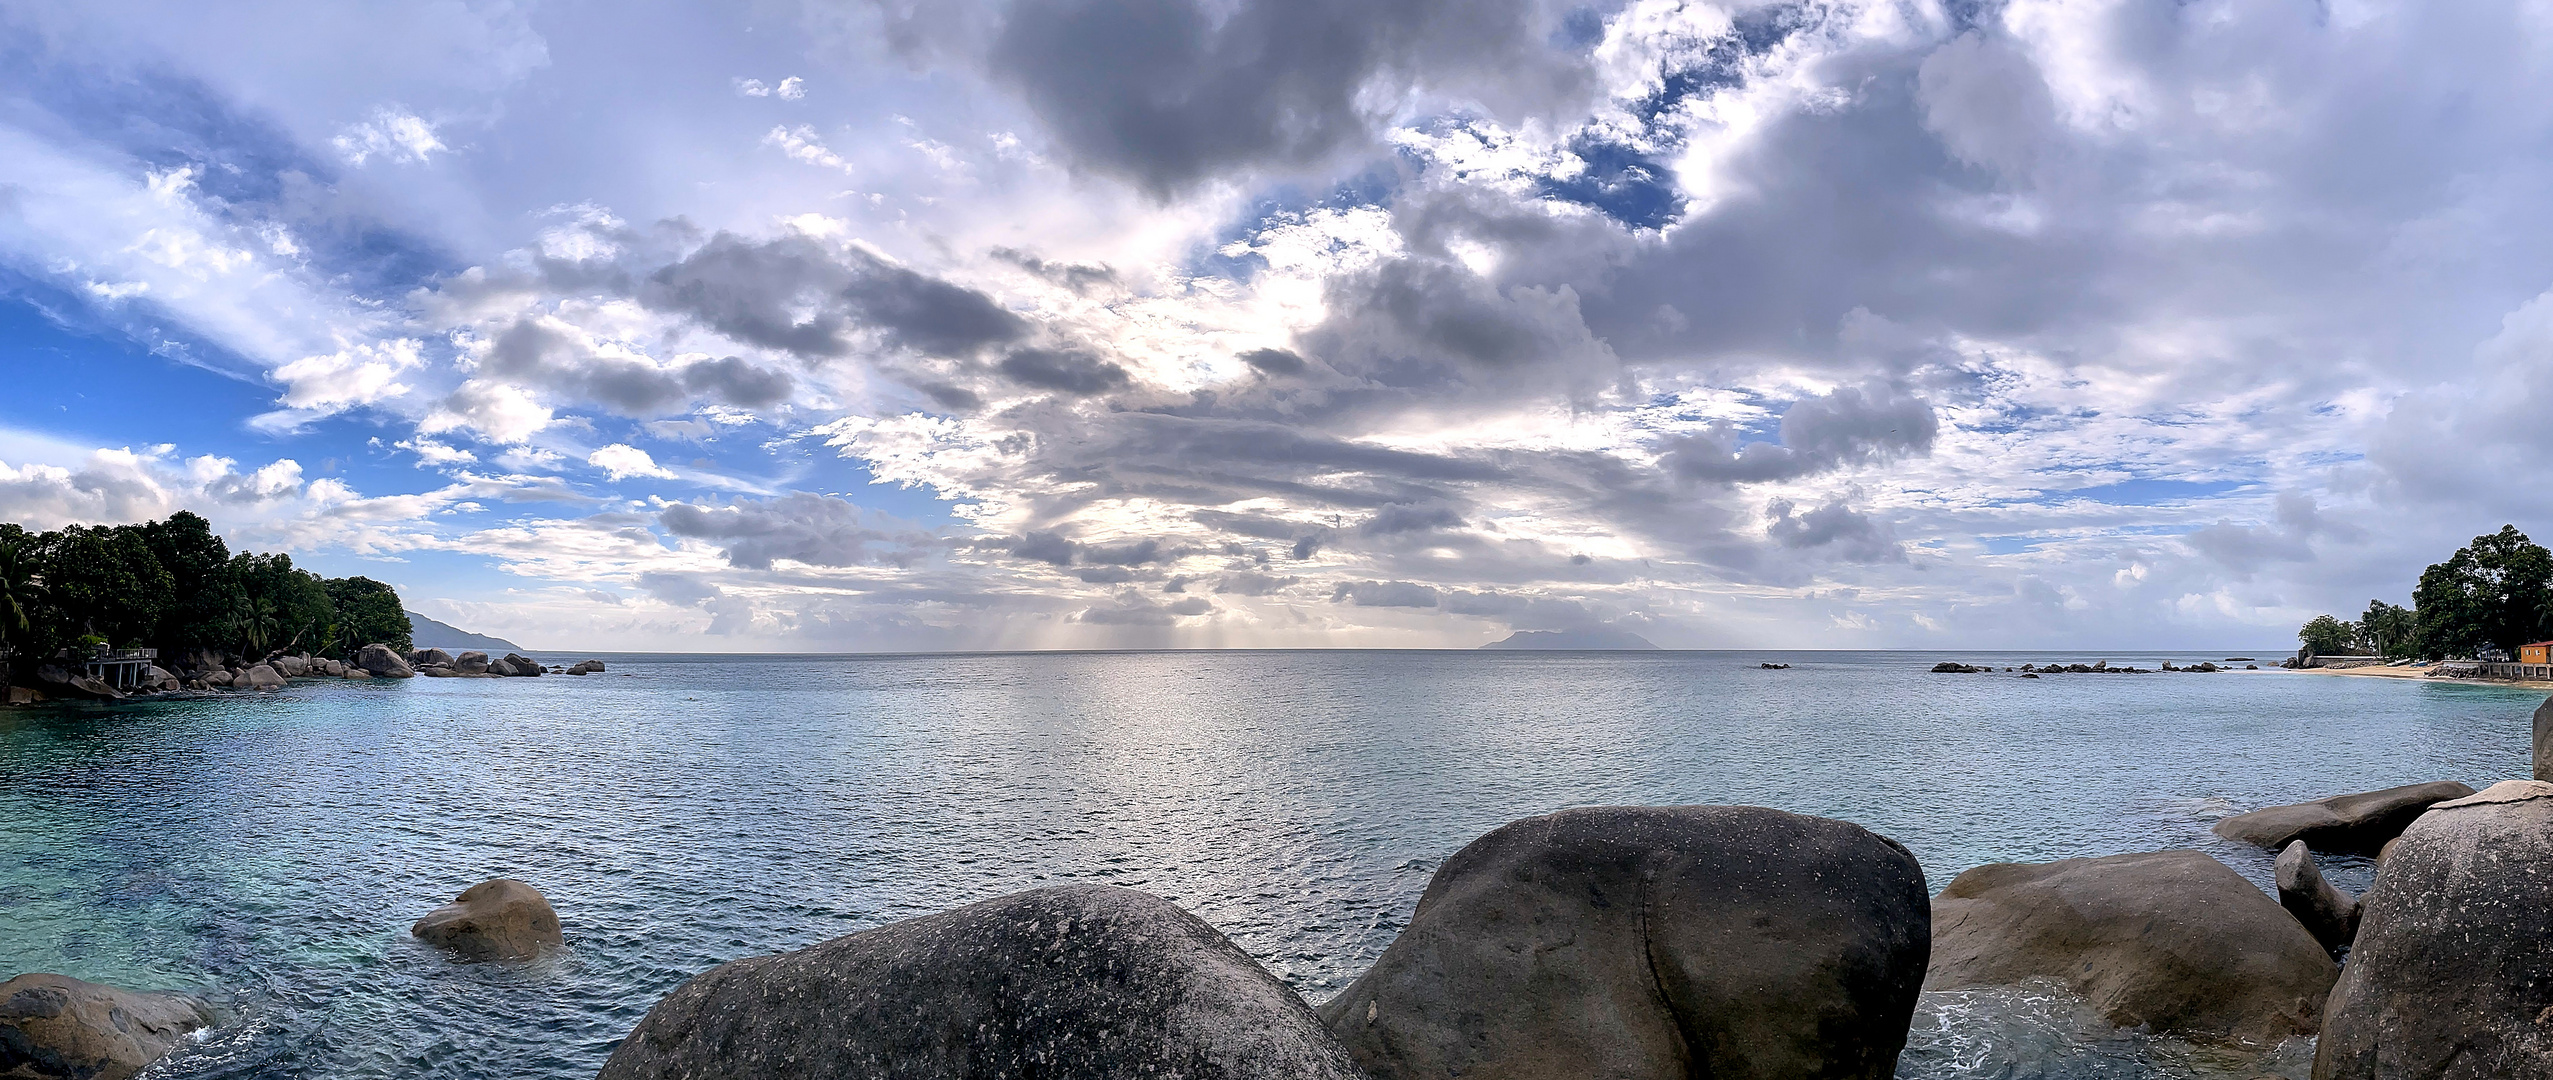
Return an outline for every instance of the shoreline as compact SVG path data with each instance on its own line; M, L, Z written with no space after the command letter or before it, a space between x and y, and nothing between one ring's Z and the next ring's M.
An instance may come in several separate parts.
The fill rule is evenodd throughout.
M2306 668L2263 669L2295 674L2369 677L2428 682L2427 667L2406 667L2398 668L2371 666L2342 669ZM2535 680L2463 679L2443 678L2435 680L2435 684L2497 687L2553 693L2553 681Z

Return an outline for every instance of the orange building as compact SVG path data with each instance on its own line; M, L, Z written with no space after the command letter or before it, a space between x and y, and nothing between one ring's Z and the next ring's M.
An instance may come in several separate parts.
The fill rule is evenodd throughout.
M2519 664L2553 664L2553 641L2524 644L2519 649Z

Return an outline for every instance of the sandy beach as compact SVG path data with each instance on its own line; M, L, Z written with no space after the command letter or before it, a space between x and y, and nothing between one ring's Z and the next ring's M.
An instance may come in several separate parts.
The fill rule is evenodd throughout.
M2297 669L2265 668L2295 674L2368 677L2413 680L2425 680L2429 669L2425 667L2395 667L2374 666L2342 669L2325 669L2319 668ZM2442 677L2437 682L2496 686L2527 690L2553 692L2553 682L2534 680L2449 679Z

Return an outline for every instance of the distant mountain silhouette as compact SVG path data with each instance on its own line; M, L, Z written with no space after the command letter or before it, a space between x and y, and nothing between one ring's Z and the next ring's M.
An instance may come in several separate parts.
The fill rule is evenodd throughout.
M476 650L496 654L525 651L519 646L501 638L467 632L412 611L406 611L412 625L412 639L414 647L420 649L437 648L455 652Z
M1611 628L1593 628L1578 630L1546 631L1519 631L1502 640L1483 645L1480 649L1497 650L1658 650L1657 646L1636 633Z

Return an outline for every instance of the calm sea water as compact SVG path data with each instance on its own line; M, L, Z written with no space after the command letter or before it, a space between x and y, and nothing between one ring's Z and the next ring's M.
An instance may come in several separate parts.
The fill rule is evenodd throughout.
M1198 912L1317 1003L1336 992L1388 944L1440 860L1484 831L1521 817L1587 804L1747 803L1850 820L1900 840L1923 861L1934 888L1977 864L2196 846L2266 883L2270 855L2217 842L2208 824L2237 809L2411 782L2525 776L2531 694L2513 690L2273 673L2020 678L1929 674L1935 653L1183 653L894 657L614 657L603 677L297 684L288 691L83 710L0 711L0 974L43 969L128 987L191 989L219 1000L231 1020L153 1074L168 1077L588 1078L647 1007L685 978L711 966L1051 882L1099 881L1144 888ZM1928 995L1902 1077L2177 1077L2238 1068L2302 1075L2302 1042L2263 1062L2210 1060L2174 1043L2080 1032L2045 994ZM471 883L498 874L535 882L561 911L571 948L532 964L454 964L408 938L407 923ZM2343 859L2332 876L2362 888L2370 869ZM2000 664L2096 656L1968 654ZM2120 663L2217 657L2109 654Z

